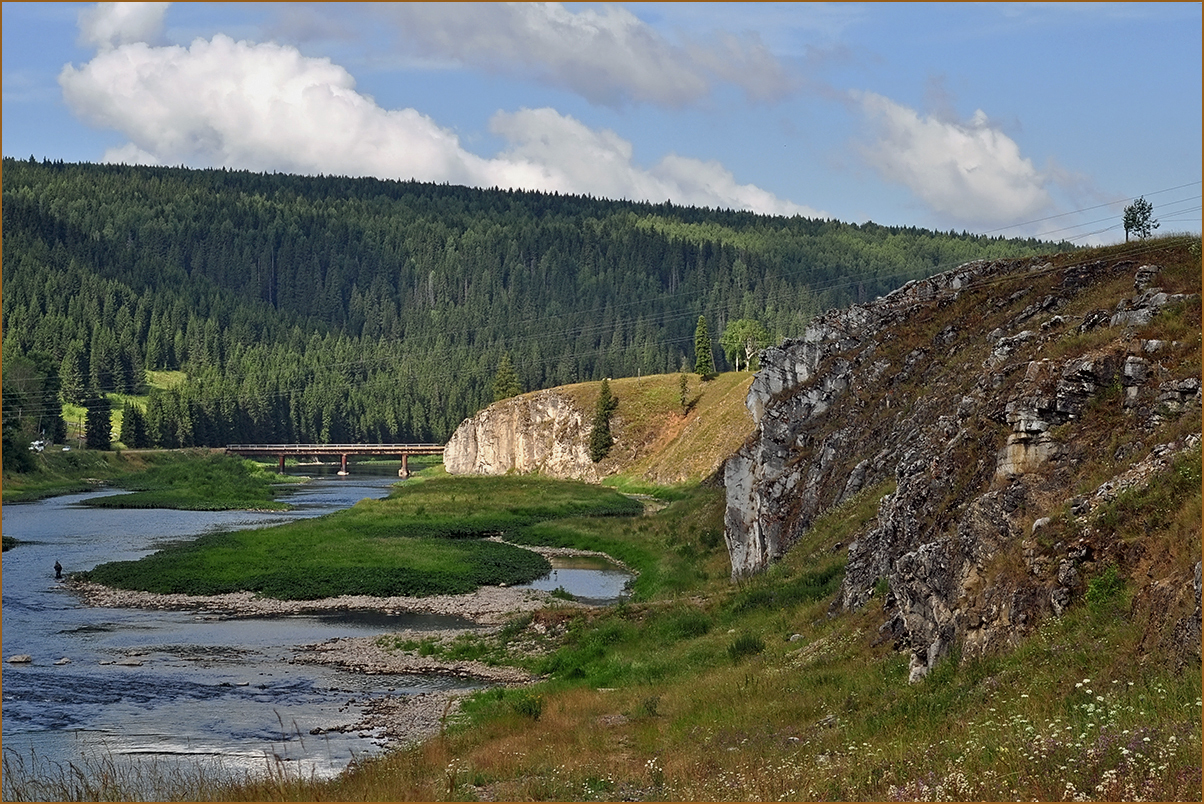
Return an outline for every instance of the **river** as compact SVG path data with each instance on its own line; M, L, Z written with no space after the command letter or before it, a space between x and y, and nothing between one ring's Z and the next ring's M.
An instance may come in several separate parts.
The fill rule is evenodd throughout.
M354 674L318 665L286 664L294 647L343 636L367 636L405 629L465 628L473 625L456 617L345 612L268 618L220 619L190 613L85 606L53 576L56 559L67 573L89 569L104 561L137 559L171 542L222 529L257 528L345 508L366 497L383 498L396 478L357 471L350 477L320 476L284 497L296 508L287 512L202 512L102 509L77 505L84 498L120 492L98 491L3 507L3 533L25 542L3 554L3 671L2 733L4 752L66 765L89 757L152 758L157 762L209 762L235 773L260 770L278 761L305 775L333 776L355 758L380 753L383 742L373 735L328 730L357 721L361 705L370 696L406 694L473 686L468 682L440 677ZM615 569L558 559L551 574L529 585L550 591L560 586L584 601L607 604L622 596L627 575ZM20 653L32 656L30 664L10 664L7 660Z

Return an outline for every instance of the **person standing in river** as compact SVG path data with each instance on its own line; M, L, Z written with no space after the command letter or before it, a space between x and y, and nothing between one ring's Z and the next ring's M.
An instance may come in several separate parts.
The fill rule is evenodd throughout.
M54 566L56 579L62 579L62 567L59 561L56 560Z

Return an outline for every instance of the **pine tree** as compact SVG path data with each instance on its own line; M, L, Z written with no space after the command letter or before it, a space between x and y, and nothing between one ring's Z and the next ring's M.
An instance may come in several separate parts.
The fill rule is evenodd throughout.
M508 352L503 354L493 383L494 401L498 401L515 396L524 392Z
M123 409L122 427L119 440L129 448L140 449L150 446L145 418L141 410L137 405L127 402Z
M711 343L708 331L705 315L699 315L695 336L695 371L702 379L707 380L714 376L714 363Z
M88 449L108 450L111 446L111 412L107 397L99 391L94 388L88 392L84 405L86 409L85 430L85 444Z
M63 398L67 402L75 404L83 404L86 397L86 377L84 349L81 342L74 340L68 345L60 367L60 386Z
M596 463L602 460L609 452L614 443L610 428L611 417L619 402L618 398L612 395L607 378L603 379L597 404L590 437L590 456L592 461Z

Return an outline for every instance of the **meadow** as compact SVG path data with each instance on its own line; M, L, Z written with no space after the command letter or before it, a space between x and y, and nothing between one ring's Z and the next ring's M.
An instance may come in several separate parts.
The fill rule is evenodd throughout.
M79 578L121 589L201 595L246 591L277 599L306 600L342 595L413 596L468 593L483 585L511 585L532 581L551 570L547 560L535 552L485 538L505 534L541 521L565 517L629 516L643 511L643 505L612 490L580 483L526 477L462 478L443 476L398 485L385 500L362 500L352 508L329 515L258 530L215 533L165 548L140 560L103 563Z

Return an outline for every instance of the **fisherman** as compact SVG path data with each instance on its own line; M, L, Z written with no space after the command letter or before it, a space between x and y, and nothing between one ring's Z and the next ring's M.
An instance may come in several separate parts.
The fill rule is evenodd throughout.
M54 565L56 579L62 579L62 566L57 559Z

